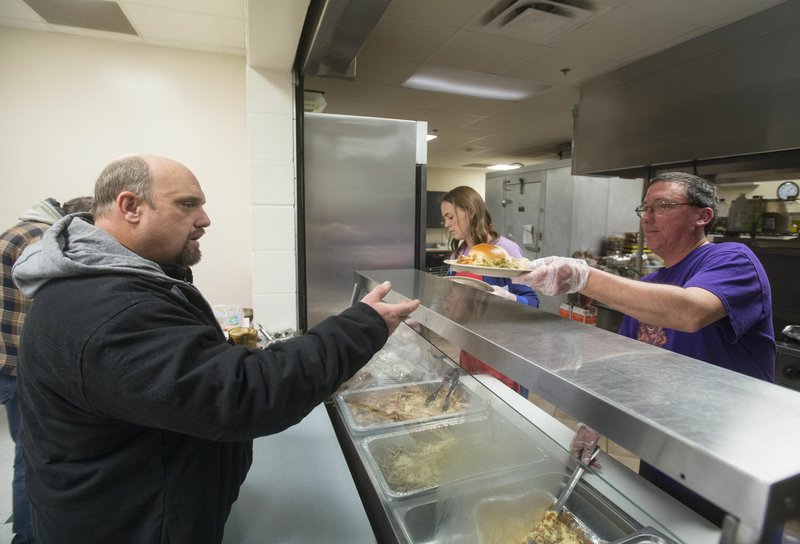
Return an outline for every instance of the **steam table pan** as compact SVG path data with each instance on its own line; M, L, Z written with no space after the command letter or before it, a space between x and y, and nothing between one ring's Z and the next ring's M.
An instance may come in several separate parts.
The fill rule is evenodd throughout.
M446 421L419 426L406 432L398 432L372 436L362 440L361 447L369 466L379 483L384 494L391 500L409 498L457 482L463 482L481 478L493 473L540 463L548 458L547 453L512 425L497 418L456 418Z
M444 398L448 388L442 388L439 395L430 403L426 402L429 395L441 385L441 380L431 381L390 385L358 390L349 390L335 394L335 400L349 428L355 433L367 433L375 431L388 431L412 424L444 420L458 416L473 415L487 411L484 402L459 381L449 398L447 409L443 411Z

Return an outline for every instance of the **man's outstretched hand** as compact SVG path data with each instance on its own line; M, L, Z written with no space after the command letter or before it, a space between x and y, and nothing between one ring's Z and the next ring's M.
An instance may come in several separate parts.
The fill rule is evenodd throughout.
M368 305L381 315L385 322L390 336L403 320L421 304L419 300L414 300L398 303L387 303L382 300L391 291L391 283L386 281L377 286L361 299L362 302Z

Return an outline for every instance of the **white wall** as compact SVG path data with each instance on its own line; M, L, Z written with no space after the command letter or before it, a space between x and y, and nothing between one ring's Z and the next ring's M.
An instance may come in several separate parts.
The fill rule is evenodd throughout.
M291 73L247 67L248 121L253 237L252 260L254 319L268 331L297 328L296 239L296 186L293 82Z
M207 197L206 209L213 223L200 243L204 258L194 270L196 284L212 304L226 303L251 306L251 231L245 74L244 57L198 52L2 27L0 31L0 185L0 228L5 229L15 223L18 215L37 201L50 196L62 201L77 196L91 194L96 176L109 161L123 154L140 152L159 154L182 161L196 174Z
M481 170L464 170L440 168L427 168L427 190L432 191L448 191L458 186L465 185L473 188L481 194L482 198L485 194L485 172Z

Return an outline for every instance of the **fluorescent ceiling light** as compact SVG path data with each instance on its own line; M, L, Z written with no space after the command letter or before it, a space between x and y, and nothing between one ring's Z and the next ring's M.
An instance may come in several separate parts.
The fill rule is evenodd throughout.
M542 84L527 80L501 76L480 72L423 65L402 86L416 89L492 99L511 101L519 101L550 87L550 85Z
M517 169L523 166L521 163L515 163L511 164L497 164L488 166L486 170L510 170Z
M431 134L427 134L427 141L430 141L435 139L439 136L437 135Z

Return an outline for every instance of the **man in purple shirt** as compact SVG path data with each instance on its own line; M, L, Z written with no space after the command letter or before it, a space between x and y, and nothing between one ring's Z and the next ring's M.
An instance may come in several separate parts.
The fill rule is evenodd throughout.
M639 215L647 247L664 260L664 267L636 281L589 267L584 261L559 257L548 257L531 262L532 271L514 279L532 287L540 294L551 295L580 292L625 314L620 334L762 380L774 382L776 349L773 333L771 291L766 273L754 253L745 244L733 243L711 244L705 236L714 228L718 198L713 185L698 176L677 172L660 174L651 180L643 202L635 211ZM641 461L639 473L717 525L721 525L724 512L646 463ZM582 425L573 442L573 451L586 462L600 435Z

